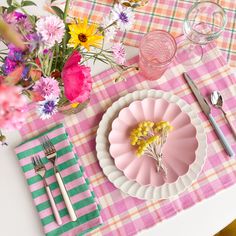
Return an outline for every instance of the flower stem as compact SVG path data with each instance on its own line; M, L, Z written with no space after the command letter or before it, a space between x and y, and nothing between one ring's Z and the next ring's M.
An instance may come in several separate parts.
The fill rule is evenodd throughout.
M101 28L103 29L99 32L103 32L110 27L116 24L118 20L113 21L110 25L109 25L104 28Z
M65 24L66 22L66 20L69 7L70 0L66 0L64 11L63 20Z

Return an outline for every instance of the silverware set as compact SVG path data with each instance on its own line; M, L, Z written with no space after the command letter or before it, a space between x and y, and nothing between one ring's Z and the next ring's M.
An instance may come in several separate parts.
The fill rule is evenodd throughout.
M65 203L67 209L70 217L71 221L76 221L77 217L74 209L66 189L64 184L60 173L55 163L57 156L57 152L54 146L50 140L47 136L43 136L40 140L45 155L47 159L51 162L53 166L54 172L56 178ZM52 194L50 188L45 179L46 168L38 154L34 156L32 158L32 162L34 166L35 173L39 175L43 180L44 186L46 189L47 194L51 205L54 216L58 225L62 225L62 221L59 212L57 208Z
M189 86L191 90L195 96L202 110L208 119L215 131L217 135L227 154L231 157L232 157L235 155L234 151L221 130L217 123L213 117L211 113L211 109L207 101L202 95L197 87L193 81L187 73L183 73L184 78ZM222 104L220 104L221 107L223 104L223 100L222 99ZM234 130L233 125L231 128ZM227 120L227 116L225 114L225 116ZM214 103L216 104L215 100ZM218 103L219 105L219 100Z

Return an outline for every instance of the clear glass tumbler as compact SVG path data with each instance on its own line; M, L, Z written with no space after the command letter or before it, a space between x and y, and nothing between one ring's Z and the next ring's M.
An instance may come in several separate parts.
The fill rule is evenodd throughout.
M144 76L147 80L155 80L160 78L166 70L174 58L177 48L176 42L173 36L167 32L162 30L157 30L146 34L142 39L140 44L139 57L139 64L140 74Z

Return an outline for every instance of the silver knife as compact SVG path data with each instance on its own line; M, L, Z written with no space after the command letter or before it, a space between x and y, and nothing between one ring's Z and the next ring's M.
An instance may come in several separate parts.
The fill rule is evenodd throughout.
M197 86L196 85L187 73L183 73L184 78L188 84L191 90L195 96L201 108L204 113L208 118L217 135L225 150L228 155L232 157L235 155L234 151L227 140L220 128L216 122L211 114L211 109L208 103L204 97L201 94Z

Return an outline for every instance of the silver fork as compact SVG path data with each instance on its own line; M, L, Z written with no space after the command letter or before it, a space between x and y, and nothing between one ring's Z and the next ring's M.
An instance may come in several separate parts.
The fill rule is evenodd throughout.
M46 189L46 191L48 195L52 209L54 216L58 225L62 225L62 221L59 213L57 208L53 197L49 186L46 181L45 178L46 169L42 161L38 155L32 157L32 162L34 166L34 169L37 175L38 174L43 179L44 185Z
M70 217L72 221L76 221L77 219L77 217L72 204L69 197L66 189L60 174L58 170L56 164L55 166L55 161L57 157L57 153L55 148L48 137L49 136L45 136L40 139L41 143L44 150L44 152L48 160L53 164L55 175L65 203L67 209Z

